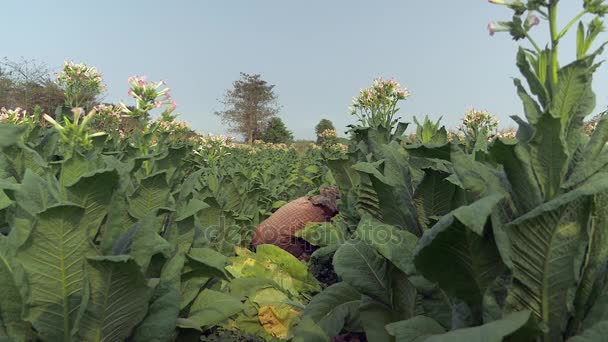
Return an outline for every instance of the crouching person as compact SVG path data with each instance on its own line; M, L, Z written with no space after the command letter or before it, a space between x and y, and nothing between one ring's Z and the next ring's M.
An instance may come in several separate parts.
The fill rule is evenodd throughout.
M280 208L257 227L252 240L252 245L255 247L262 244L273 244L287 251L298 258L303 259L307 259L313 251L313 247L302 239L295 236L295 233L304 228L308 223L315 222L327 222L338 213L337 204L337 200L339 197L338 187L332 186L330 187L321 187L319 195L310 197L301 197L286 204Z

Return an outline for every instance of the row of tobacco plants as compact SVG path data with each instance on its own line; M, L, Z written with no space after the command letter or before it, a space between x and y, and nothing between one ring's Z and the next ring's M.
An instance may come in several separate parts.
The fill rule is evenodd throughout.
M299 152L289 146L268 144L239 145L222 136L199 136L175 118L175 105L163 83L151 83L140 77L131 77L129 94L135 99L135 105L97 106L86 113L81 107L100 87L101 78L94 68L67 63L58 79L66 91L66 105L57 109L54 116L3 109L0 113L0 325L0 341L197 341L201 335L232 340L251 335L273 338L275 326L263 327L283 308L274 303L278 297L305 305L308 295L321 289L301 263L282 250L268 246L253 253L239 246L248 246L253 228L274 210L290 200L333 182L322 157L323 153L338 153L330 149ZM161 112L156 121L149 118L153 109ZM229 316L231 325L224 323Z
M608 331L608 294L606 286L608 251L608 123L602 115L586 131L584 119L596 108L592 82L603 47L591 49L603 27L602 18L608 9L603 0L584 0L582 12L563 28L557 27L558 1L489 1L513 10L513 20L489 25L490 32L508 31L516 40L527 39L533 48L519 50L516 61L525 81L514 79L526 118L512 117L519 126L515 136L491 136L496 124L487 113L471 111L466 117L462 136L451 135L436 121L417 122L416 136L405 136L407 125L397 119L398 104L410 95L394 81L379 80L358 95L351 110L360 122L350 127L350 144L345 157L337 152L311 150L302 156L289 149L229 146L217 138L175 138L180 126L172 115L173 104L161 84L151 84L137 77L130 80L136 105L97 109L108 112L97 126L94 115L63 108L42 128L34 116L26 124L0 125L0 245L0 338L15 341L131 341L264 340L325 341L354 338L382 341L602 341ZM284 202L333 182L341 188L340 214L327 224L310 224L296 235L317 247L308 265L272 245L260 245L255 253L246 247L249 234L256 224ZM576 61L561 65L557 56L561 40L577 24ZM530 30L546 21L551 39L544 49L531 38ZM79 107L78 86L69 86L68 107ZM159 120L148 121L150 109L166 108Z
M337 282L314 296L292 334L300 341L327 341L345 333L365 335L369 341L604 341L608 332L608 289L606 285L608 253L608 120L601 115L594 123L591 135L586 133L584 120L596 107L591 81L601 63L596 61L604 48L592 49L594 41L604 29L602 18L608 11L603 0L585 0L580 14L562 29L557 24L559 0L489 1L513 10L513 20L489 24L490 34L506 30L516 40L529 40L531 48L520 48L515 59L524 80L514 79L516 90L523 103L525 118L513 117L518 126L516 136L487 139L488 127L492 126L483 113L472 113L468 118L470 130L463 140L449 139L446 130L430 120L418 125L417 143L405 142L402 134L407 127L395 118L397 103L409 95L392 82L380 81L361 93L352 107L361 124L351 127L352 138L347 158L330 161L330 167L342 194L340 216L330 224L310 225L298 235L319 247L312 256L312 262L334 268ZM571 28L576 27L576 60L568 64L559 63L558 47ZM542 22L547 24L551 39L544 49L533 40L530 31Z

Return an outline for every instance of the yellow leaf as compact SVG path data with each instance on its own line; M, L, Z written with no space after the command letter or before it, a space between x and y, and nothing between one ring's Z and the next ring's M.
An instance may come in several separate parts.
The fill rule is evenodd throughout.
M299 312L288 305L284 304L280 305L262 305L258 311L258 317L262 326L272 337L283 339L287 339L289 332L289 328L294 320L299 316Z

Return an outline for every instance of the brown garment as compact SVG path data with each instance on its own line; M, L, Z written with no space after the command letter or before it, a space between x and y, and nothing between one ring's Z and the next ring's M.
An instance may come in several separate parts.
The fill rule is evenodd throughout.
M314 222L324 222L328 221L336 214L335 209L335 197L334 200L334 208L328 208L314 198L305 197L301 197L283 206L261 223L256 230L253 237L252 243L254 247L261 244L273 244L287 251L296 257L300 257L306 252L310 253L310 246L305 241L294 236L295 233L305 227L307 223Z

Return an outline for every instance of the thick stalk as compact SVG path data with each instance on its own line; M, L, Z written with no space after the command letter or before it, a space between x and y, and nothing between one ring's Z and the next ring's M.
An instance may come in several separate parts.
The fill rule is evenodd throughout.
M552 84L555 85L557 84L558 76L558 46L559 40L557 28L557 0L552 0L549 6L549 19L551 39L551 59L550 63L551 67L551 75Z

